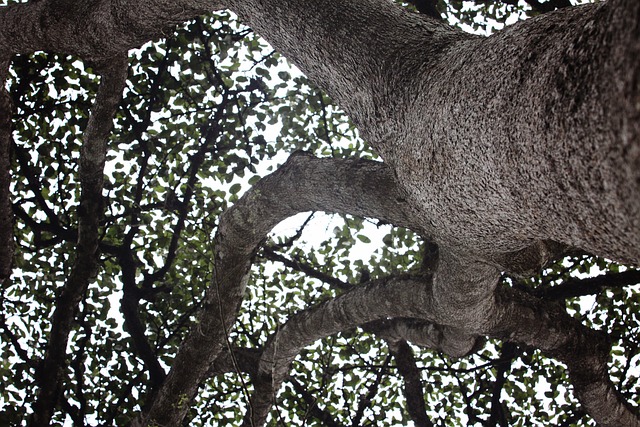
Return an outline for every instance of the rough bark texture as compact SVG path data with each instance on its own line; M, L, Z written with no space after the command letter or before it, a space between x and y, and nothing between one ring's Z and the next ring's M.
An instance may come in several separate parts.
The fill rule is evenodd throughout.
M196 327L182 345L169 374L144 422L162 425L178 425L189 408L189 404L210 365L227 343L227 335L234 322L236 313L243 296L251 261L259 245L274 226L284 219L300 212L317 210L380 218L390 222L412 228L410 213L389 169L382 163L366 161L337 161L329 159L316 159L306 154L294 154L278 171L261 181L229 210L222 215L216 238L215 267L215 280L209 290L203 310L199 317Z
M108 58L125 53L129 50L146 42L164 35L171 27L204 13L222 8L215 3L203 0L184 0L180 1L160 0L92 0L88 1L66 0L48 0L8 5L0 10L0 51L9 55L19 53L29 53L40 50L77 55L88 60Z
M374 147L394 170L424 222L433 226L438 241L487 254L514 251L540 240L554 240L629 263L640 263L640 247L627 239L640 233L640 218L639 177L637 61L634 56L640 45L637 32L638 3L626 0L572 8L523 22L487 38L468 36L418 14L409 14L387 2L371 0L356 3L272 0L259 2L231 0L227 4L335 98L345 108Z
M385 163L321 159L295 154L279 171L266 178L221 217L215 244L215 276L196 327L185 340L150 409L137 423L179 426L202 380L221 358L244 291L252 258L270 229L281 220L301 211L318 210L378 218L409 228L438 243L441 253L432 273L365 285L295 316L274 335L261 354L255 377L257 393L247 423L263 424L291 361L305 345L337 331L390 317L409 317L437 325L440 346L460 355L472 349L479 336L489 336L539 349L568 365L577 395L589 413L603 426L640 426L639 418L609 382L606 367L609 345L605 335L586 328L556 305L512 290L497 288L500 272L525 273L573 247L628 263L640 263L640 61L640 1L616 0L563 10L523 22L487 38L467 35L429 17L407 12L385 0L230 0L223 2L304 71L346 110ZM0 57L43 50L75 54L89 61L122 56L127 50L162 34L167 28L220 5L198 0L94 1L44 0L0 8ZM94 274L106 138L125 75L119 67L106 75L84 139L80 176L83 188L78 235L78 258L54 314L51 343L37 377L40 390L32 425L47 425L55 404L67 337L80 294ZM6 95L0 93L0 245L6 241L12 215L7 211L9 111ZM10 253L0 252L0 279L6 279Z

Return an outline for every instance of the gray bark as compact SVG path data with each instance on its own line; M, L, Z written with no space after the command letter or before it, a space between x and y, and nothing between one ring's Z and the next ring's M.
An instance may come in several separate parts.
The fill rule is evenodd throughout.
M606 374L607 340L600 334L585 328L554 305L496 287L500 271L520 273L537 268L569 246L632 264L640 264L640 78L639 1L620 0L566 9L516 25L488 38L467 35L433 19L406 12L385 0L229 0L224 2L324 89L345 109L385 163L321 160L295 155L281 170L262 181L221 218L216 240L215 275L196 329L185 342L143 423L179 425L198 386L222 351L242 297L251 260L262 239L277 222L299 211L320 210L380 218L411 229L439 243L441 256L433 276L420 277L421 289L402 289L402 284L416 284L415 276L392 288L368 286L294 317L279 334L289 334L283 359L273 359L275 348L266 348L259 369L277 377L265 390L274 394L290 360L303 344L340 329L387 317L412 317L436 323L452 348L463 348L482 334L538 348L568 364L578 396L589 413L602 425L621 426L640 425L637 416L611 386ZM95 1L45 0L0 8L0 58L42 49L98 60L111 58L160 35L169 27L220 5L197 0ZM95 261L95 223L85 223L87 241L79 241L80 255L89 257L80 285L90 278ZM83 173L98 170L101 151L84 151ZM0 178L0 215L6 216L6 173ZM99 177L88 174L82 182L100 189ZM271 403L266 400L256 421L262 422ZM0 148L6 143L7 123L3 118ZM107 123L97 123L93 129L101 139ZM90 204L96 220L99 204ZM9 108L3 100L0 110L5 115ZM1 254L3 267L10 255Z
M308 155L294 153L283 167L254 186L252 190L221 216L215 243L215 276L196 326L182 345L169 374L142 423L165 425L178 425L188 410L188 405L210 366L227 344L227 335L233 323L243 296L252 259L259 246L272 228L281 221L299 212L318 210L378 218L414 229L410 213L390 171L383 163L359 160L316 159Z
M0 52L7 55L30 53L40 50L77 55L86 60L99 60L125 54L128 50L137 47L150 40L164 36L174 26L202 14L222 8L219 4L205 0L183 0L179 1L163 0L82 0L48 0L14 4L0 8Z

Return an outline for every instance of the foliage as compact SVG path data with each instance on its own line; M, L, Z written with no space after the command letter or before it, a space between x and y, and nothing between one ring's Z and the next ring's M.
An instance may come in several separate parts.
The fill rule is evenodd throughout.
M53 421L58 424L123 425L142 408L154 386L153 365L167 370L200 305L213 268L210 257L218 216L255 182L286 159L288 153L302 149L320 156L375 158L344 114L319 90L232 15L224 11L179 26L171 37L147 45L131 54L128 82L111 137L104 197L108 206L102 225L100 272L84 296L68 346L68 367L62 382L63 397ZM66 56L41 53L14 58L9 89L16 108L13 151L12 188L17 243L12 284L2 290L0 324L2 425L24 425L35 396L35 370L46 349L51 315L72 263L77 231L79 188L76 175L81 138L98 82L90 65ZM421 267L423 241L413 233L369 220L316 214L305 214L280 226L257 257L247 294L231 342L239 347L259 347L293 313L368 280ZM502 420L510 425L594 425L573 398L564 367L534 351L489 341L481 351L460 361L413 346L423 384L429 418L437 425L494 425ZM409 425L401 379L388 346L374 334L359 328L330 337L306 349L296 361L291 377L281 390L271 425ZM615 343L610 365L618 390L633 402L639 403L638 374L638 287L603 287L589 296L559 300L587 325L608 331ZM227 374L210 378L191 407L190 425L238 424L243 417L250 385L245 375ZM614 274L626 268L585 255L562 260L528 280L504 277L505 282L541 295L589 273ZM523 3L515 6L494 2L451 1L438 4L448 17L476 29L497 28L509 19L535 13Z

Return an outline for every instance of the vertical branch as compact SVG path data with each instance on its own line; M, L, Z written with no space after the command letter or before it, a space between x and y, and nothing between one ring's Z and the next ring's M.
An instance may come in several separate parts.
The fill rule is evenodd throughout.
M61 380L66 364L66 347L73 321L83 294L97 273L98 263L99 224L104 208L102 198L104 167L106 159L107 142L111 129L114 115L121 98L127 75L127 64L126 55L107 62L102 74L102 79L84 136L80 157L79 179L81 184L80 205L78 211L78 237L76 249L76 257L70 274L57 300L52 322L49 344L44 358L36 371L36 379L39 389L33 415L30 421L30 426L48 426L53 413L61 390Z
M496 379L493 385L492 390L491 406L490 417L486 425L489 427L495 427L496 425L505 426L509 425L508 420L508 414L506 414L501 399L501 394L507 379L508 374L514 359L520 352L517 346L512 343L506 342L502 344L501 356L496 367Z
M10 97L4 86L8 73L10 61L5 57L0 60L0 174L0 286L4 285L10 276L13 259L13 217L10 196L10 168L11 164L10 160L11 134L12 128L11 119L13 107Z
M418 427L432 427L433 424L427 415L422 381L420 371L416 364L412 349L406 341L402 340L395 342L388 342L390 353L394 356L397 368L404 381L404 385L403 389L406 401L406 409L414 423Z

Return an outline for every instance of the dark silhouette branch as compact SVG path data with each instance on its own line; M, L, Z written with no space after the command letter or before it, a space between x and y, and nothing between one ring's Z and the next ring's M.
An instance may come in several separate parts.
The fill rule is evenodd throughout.
M496 306L491 324L486 325L486 334L491 337L542 350L547 356L555 358L568 366L571 380L577 397L587 411L601 426L633 426L640 425L640 418L637 413L637 409L631 407L612 384L608 374L607 363L609 358L610 340L606 333L588 328L567 313L560 305L533 297L524 292L501 286L496 293Z
M307 263L297 259L290 259L273 250L270 246L266 246L261 250L261 255L266 259L273 261L279 262L295 271L298 271L306 275L317 279L329 285L334 289L347 290L351 289L354 286L328 274L322 272Z
M0 80L3 84L0 88L0 287L4 289L8 284L11 272L13 261L14 246L13 225L13 216L10 189L11 177L10 171L11 167L12 125L13 104L4 84L8 75L9 67L9 59L0 55Z
M403 340L393 342L389 342L389 349L395 360L396 366L404 382L403 390L406 401L406 408L409 415L417 427L431 427L434 425L427 415L424 397L424 391L421 377L421 373L416 364L416 361L411 348L407 342Z
M487 422L486 427L494 427L499 424L502 427L508 427L508 422L501 399L501 394L514 358L518 355L519 351L518 347L511 343L506 342L502 344L501 354L499 360L496 364L496 379L493 385L491 397L491 408L489 420Z
M120 100L127 76L127 57L117 57L103 70L101 83L84 136L80 157L79 180L81 184L81 195L78 210L79 223L76 256L71 272L56 302L48 345L45 355L36 372L36 381L39 388L33 415L30 421L31 426L48 426L58 400L63 372L66 365L66 350L68 338L78 306L88 285L95 277L98 267L99 223L104 211L102 197L104 166L106 157L107 141L112 125L112 120Z
M368 385L366 394L360 396L357 409L352 420L352 427L357 427L361 425L361 421L365 410L369 408L373 399L377 393L382 380L383 376L387 374L389 364L393 356L388 355L382 365L378 369L375 379Z
M435 19L442 20L442 16L438 10L437 7L438 0L409 0L410 4L414 5L417 11L427 16L431 17Z
M549 0L542 2L538 0L525 0L526 3L535 11L539 13L545 13L550 12L555 10L572 6L570 0Z
M302 398L307 406L307 414L321 422L323 426L332 427L345 427L345 426L337 422L334 418L331 413L319 407L317 399L298 381L294 378L289 378L289 381L298 395Z

